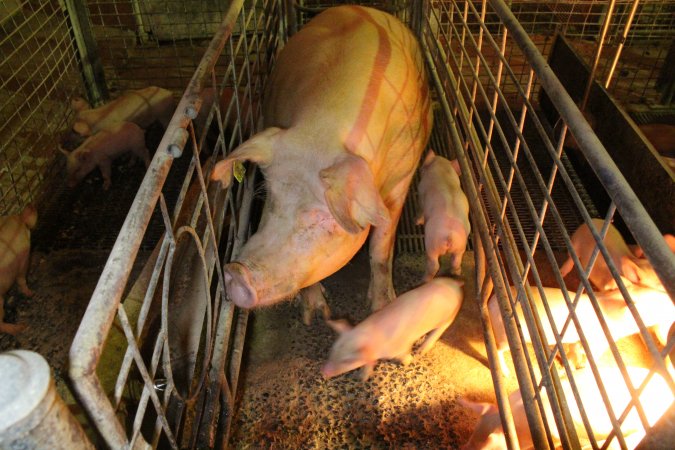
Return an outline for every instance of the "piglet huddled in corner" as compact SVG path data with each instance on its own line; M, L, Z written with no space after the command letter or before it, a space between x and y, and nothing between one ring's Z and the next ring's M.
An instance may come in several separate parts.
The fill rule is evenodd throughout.
M257 163L265 178L267 194L259 228L243 247L236 260L224 266L224 274L228 297L238 306L248 308L270 305L292 297L299 291L305 303L308 290L321 297L319 282L348 263L365 241L373 225L370 242L371 279L367 296L374 311L395 299L392 277L393 247L396 229L412 177L430 133L432 121L429 94L422 54L414 36L397 18L383 12L359 6L341 6L324 10L290 39L279 55L268 81L262 109L265 129L241 145L216 165L211 177L227 186L231 183L234 162L248 160Z
M401 295L384 308L372 314L353 328L344 321L328 321L329 325L340 334L331 349L328 360L322 369L323 377L328 378L362 367L362 379L367 379L372 371L376 362L381 359L395 359L406 365L412 360L412 345L420 338L427 335L424 341L416 351L421 355L425 354L453 322L461 307L463 299L462 282L450 278L438 277L425 284Z
M144 131L137 125L131 122L121 122L112 125L108 128L102 129L92 136L88 137L76 150L69 152L62 150L67 159L67 182L69 187L73 187L98 166L100 170L104 181L103 188L107 190L111 185L111 169L112 161L124 154L131 153L135 155L144 162L146 166L150 163L149 153L146 147Z
M16 283L21 293L30 297L34 293L27 287L26 276L29 264L30 246L30 230L35 227L37 220L37 212L33 206L27 206L20 215L0 217L0 332L11 334L17 334L27 327L22 324L10 324L4 322L4 296L11 287Z
M632 283L646 285L658 289L664 288L650 263L645 259L637 257L630 249L617 229L610 224L603 242L614 264L622 277ZM596 246L596 242L587 224L584 223L578 227L571 238L572 246L585 270ZM608 290L615 289L617 285L602 254L599 253L588 279L600 290ZM565 276L573 269L573 261L569 257L560 268L561 276ZM592 219L593 226L599 233L604 223L603 219Z
M438 272L440 267L439 258L447 253L451 254L451 273L458 276L461 272L461 262L466 249L468 236L470 232L469 207L467 198L461 188L459 177L460 170L457 161L449 161L430 150L421 169L421 178L418 189L419 197L423 210L416 223L424 225L424 238L427 257L427 266L423 281L430 281Z

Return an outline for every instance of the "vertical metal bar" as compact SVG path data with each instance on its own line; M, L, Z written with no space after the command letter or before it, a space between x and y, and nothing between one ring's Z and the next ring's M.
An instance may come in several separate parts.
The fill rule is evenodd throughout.
M137 35L142 43L148 42L148 34L146 30L143 22L143 18L140 4L138 0L131 0L134 18L136 23L137 31Z
M639 4L639 0L634 0L622 34L614 57L612 62L604 84L605 88L608 88L610 84L617 64L619 60L627 37L629 32L636 12Z
M599 63L607 32L610 26L616 0L609 0L608 4L608 8L598 41L598 44L594 60L589 75L583 96L580 104L580 108L583 112L585 109L595 77L595 75Z
M73 33L78 49L84 82L90 100L93 105L97 105L107 100L109 96L102 64L100 59L97 45L91 29L86 7L83 0L65 0L65 4L68 15L71 22Z

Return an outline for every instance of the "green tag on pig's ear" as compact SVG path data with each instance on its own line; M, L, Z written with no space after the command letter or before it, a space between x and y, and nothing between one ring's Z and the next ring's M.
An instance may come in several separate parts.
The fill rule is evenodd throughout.
M245 173L246 169L241 161L235 161L233 166L233 170L234 176L240 184L243 180Z

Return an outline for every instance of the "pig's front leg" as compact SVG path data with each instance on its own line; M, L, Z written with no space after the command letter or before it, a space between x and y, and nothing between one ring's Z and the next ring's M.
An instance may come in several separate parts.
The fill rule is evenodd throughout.
M396 229L402 210L408 188L412 177L401 182L391 193L389 198L384 200L389 210L391 221L386 225L373 228L369 249L371 274L368 292L368 298L373 312L380 309L393 301L396 296L392 281L393 252Z
M111 164L110 160L105 160L100 162L99 167L104 181L103 184L103 189L108 190L111 186Z
M26 277L28 269L29 263L29 251L28 249L22 257L19 263L19 267L18 274L16 282L19 289L22 294L28 297L33 297L34 293L27 285Z
M308 287L301 289L300 294L303 310L303 321L305 325L310 326L313 317L319 312L320 312L324 320L330 320L330 311L325 298L325 290L320 283L316 283Z
M433 252L428 251L427 256L427 260L426 271L422 281L425 283L431 281L438 272L440 268L439 256Z

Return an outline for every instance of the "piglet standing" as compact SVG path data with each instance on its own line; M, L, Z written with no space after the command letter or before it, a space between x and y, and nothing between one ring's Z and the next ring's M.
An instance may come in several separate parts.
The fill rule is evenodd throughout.
M175 101L171 92L165 89L153 86L142 89L126 92L119 97L97 108L92 108L87 101L77 96L71 100L71 107L76 115L72 130L78 135L84 137L90 136L103 129L107 129L120 122L132 122L144 129L157 120L166 128L175 109Z
M617 229L610 224L603 242L614 264L622 277L633 283L646 285L658 289L664 288L650 263L645 259L639 258L632 252ZM584 268L586 268L596 246L596 242L587 224L583 223L578 228L570 238L573 248ZM599 252L588 279L600 290L611 290L617 287L616 281L613 277L602 254ZM573 267L573 260L569 257L560 268L561 276L566 276ZM603 227L604 219L592 219L593 226L599 231Z
M420 355L425 354L451 324L459 312L463 299L462 282L448 278L439 277L417 288L403 294L382 309L374 313L353 328L344 321L328 321L329 325L340 335L332 347L327 362L321 370L324 377L329 378L359 368L363 366L362 379L366 380L372 371L376 362L381 359L395 359L406 365L413 359L411 354L413 345L418 339L426 335L425 339L418 349Z
M26 276L29 264L30 246L30 230L35 227L37 220L37 212L33 206L27 206L20 215L0 217L0 332L11 334L17 334L27 327L23 324L11 324L4 322L4 296L11 287L16 283L21 293L30 297L34 293L27 287Z
M427 266L423 281L430 281L440 269L439 258L449 252L451 256L451 273L458 276L461 272L461 264L470 231L469 211L468 200L461 188L459 177L460 170L457 161L449 161L430 150L423 164L419 186L419 197L423 211L416 223L425 225L425 245L427 256Z
M88 138L73 152L68 152L61 150L67 158L67 184L71 188L78 184L82 179L97 167L101 170L104 182L103 187L106 191L111 185L111 164L114 159L128 152L132 153L149 165L149 154L145 144L144 132L137 124L130 122L120 122L110 126L110 128L103 129Z

